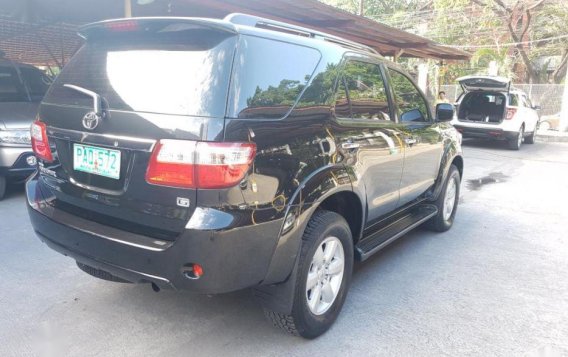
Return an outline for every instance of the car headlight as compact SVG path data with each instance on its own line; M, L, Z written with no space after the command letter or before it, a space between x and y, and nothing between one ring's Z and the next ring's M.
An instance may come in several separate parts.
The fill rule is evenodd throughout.
M19 130L0 130L0 145L5 144L14 144L27 145L31 145L31 138L29 129L21 129Z

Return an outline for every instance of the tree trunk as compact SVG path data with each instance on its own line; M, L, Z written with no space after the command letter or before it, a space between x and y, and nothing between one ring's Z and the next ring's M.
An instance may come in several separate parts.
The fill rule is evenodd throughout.
M567 69L568 59L568 49L564 49L561 58L561 60L558 66L552 74L552 78L554 82L555 83L559 84L564 78Z

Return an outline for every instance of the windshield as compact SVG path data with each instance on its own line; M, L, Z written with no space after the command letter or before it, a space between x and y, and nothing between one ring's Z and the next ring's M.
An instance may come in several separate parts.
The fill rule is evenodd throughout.
M44 100L45 103L92 107L92 99L82 94L64 87L63 84L72 84L96 92L104 98L110 109L167 114L223 117L225 109L232 58L235 46L235 40L225 33L208 30L191 30L172 33L144 34L128 34L95 40L84 46L64 69Z

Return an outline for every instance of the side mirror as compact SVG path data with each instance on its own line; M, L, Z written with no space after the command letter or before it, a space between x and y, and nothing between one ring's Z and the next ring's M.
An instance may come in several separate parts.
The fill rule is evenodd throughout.
M424 117L421 111L417 109L415 109L405 112L401 115L401 121L404 122L421 122L425 121Z
M453 105L448 103L438 103L436 107L436 120L439 122L445 122L450 121L453 119L455 111Z

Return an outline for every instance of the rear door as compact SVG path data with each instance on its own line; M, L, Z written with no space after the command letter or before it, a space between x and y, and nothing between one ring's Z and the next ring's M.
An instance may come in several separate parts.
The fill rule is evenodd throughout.
M428 103L423 94L409 77L396 69L389 68L389 81L395 104L399 124L398 129L402 134L402 140L404 147L404 168L400 185L400 197L399 206L402 206L423 194L432 186L437 178L443 150L443 143L439 126L433 120Z
M510 81L508 78L495 76L465 76L457 79L461 86L464 92L479 91L479 90L486 91L501 92L505 92L509 91L510 85Z
M43 178L57 199L52 202L62 210L126 230L172 240L184 227L194 210L197 197L195 189L186 189L149 184L145 178L151 153L159 139L205 140L208 134L222 130L232 61L236 42L236 34L199 23L178 22L174 19L143 22L114 22L113 26L91 29L86 43L65 68L47 94L40 110L40 119L47 124L50 143L55 146L60 165L54 171L43 171ZM75 88L91 91L102 97L104 117L92 126L93 98ZM217 139L222 139L222 131Z
M526 94L522 93L520 96L521 103L524 114L525 122L525 132L533 132L537 127L539 119L539 115L537 111L533 107L532 103Z
M332 129L337 148L343 158L343 163L351 169L359 180L356 184L361 186L362 191L366 192L367 220L368 225L372 224L382 216L392 211L397 207L399 199L399 187L403 164L401 141L391 108L383 74L380 64L366 57L355 56L348 58L344 65L342 74L339 79L338 88L335 100L335 119Z

